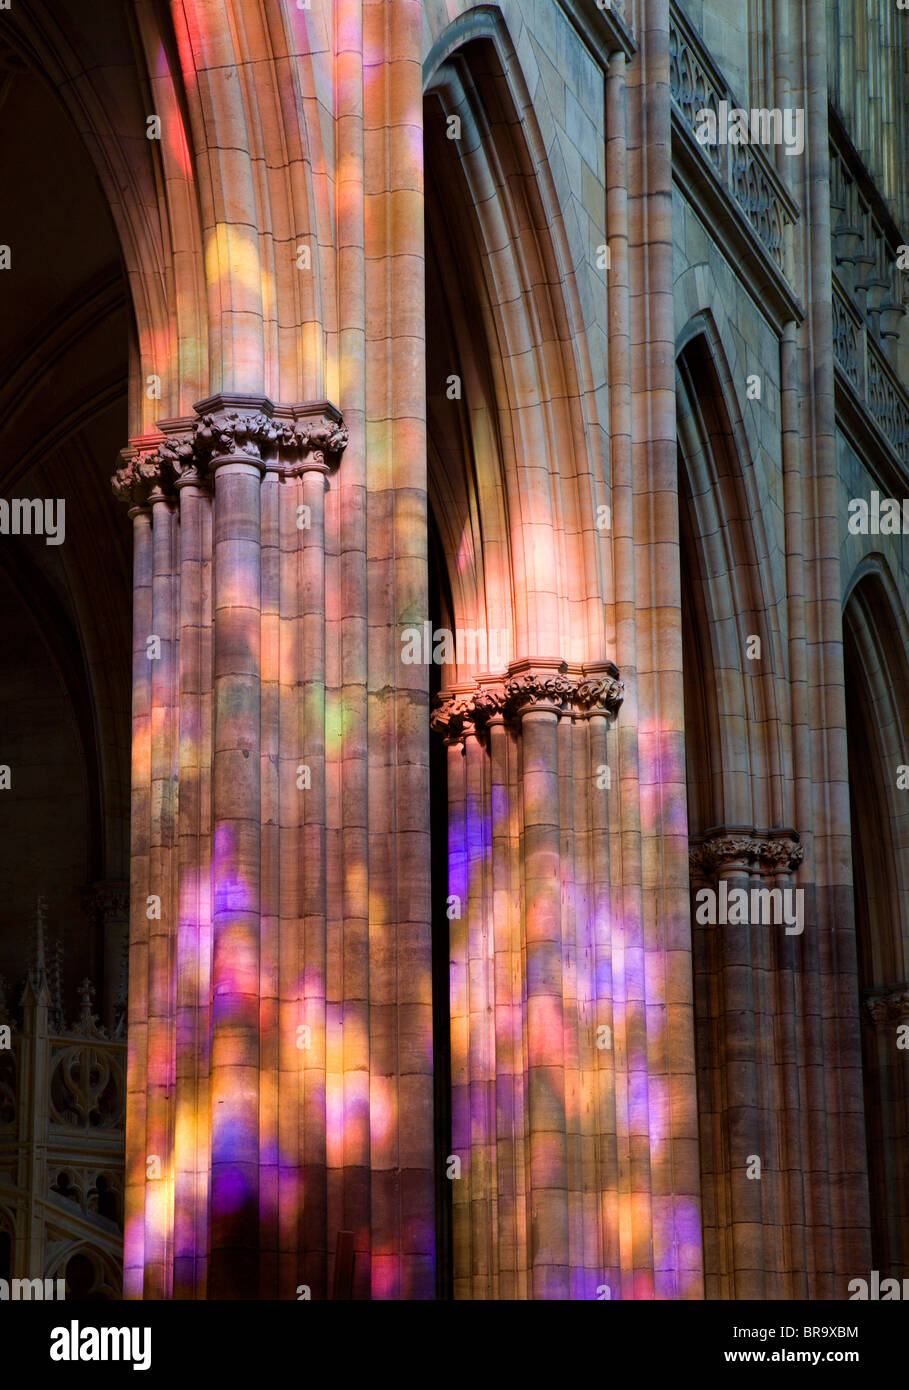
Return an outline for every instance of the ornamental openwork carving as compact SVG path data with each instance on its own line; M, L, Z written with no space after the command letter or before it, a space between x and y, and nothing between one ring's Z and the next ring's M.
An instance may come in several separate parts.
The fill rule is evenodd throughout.
M124 1077L125 1047L110 1041L92 1008L94 989L88 980L83 980L79 990L81 1004L79 1016L66 1035L53 1040L50 1081L50 1114L54 1122L81 1129L116 1129L122 1126L125 1101L125 1081Z
M793 871L803 862L804 850L797 837L750 834L719 834L692 847L689 851L689 864L692 873L709 879L731 864L739 864L748 870L755 866L765 873L784 873Z
M788 275L787 234L794 221L793 212L783 195L781 182L761 145L728 143L699 145L703 156L712 166L779 271ZM670 94L682 121L691 133L697 129L700 113L706 110L716 116L723 101L731 108L739 106L734 95L721 77L702 42L677 6L673 5L670 16Z
M481 681L469 690L441 693L431 717L431 728L453 742L468 734L481 733L495 716L512 723L531 710L544 710L580 718L594 715L615 716L624 698L624 688L618 677L619 671L611 662L595 673L579 668L571 669L564 663L557 669L510 668L509 674L500 680Z
M115 496L131 507L144 507L157 496L171 496L183 482L204 482L219 463L248 459L287 476L309 469L328 471L336 465L348 442L348 431L338 410L327 401L286 407L275 405L265 397L243 403L241 398L217 396L196 404L196 417L160 423L162 435L140 437L121 453L123 463L111 479Z
M59 1124L84 1129L116 1129L122 1127L125 1095L122 1059L109 1047L93 1046L89 1038L54 1049L50 1088L51 1118Z

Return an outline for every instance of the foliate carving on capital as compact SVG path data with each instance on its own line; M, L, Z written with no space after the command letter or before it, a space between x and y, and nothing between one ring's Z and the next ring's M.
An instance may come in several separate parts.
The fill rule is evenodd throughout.
M804 860L804 847L799 843L789 839L778 839L762 842L759 857L762 863L775 870L783 871L796 869Z
M500 716L509 722L518 720L526 711L537 709L583 717L593 714L614 715L622 702L625 688L617 678L619 670L610 664L607 675L592 675L580 670L574 674L565 669L513 669L500 683L481 682L468 691L441 692L431 719L431 727L453 741L467 734L481 732L493 717Z
M277 406L263 397L255 409L244 409L236 398L214 397L197 404L195 419L161 422L162 437L143 437L122 453L124 463L111 480L115 496L133 506L146 506L156 488L165 494L187 482L204 481L218 464L233 459L256 460L266 467L289 475L312 467L326 472L340 457L348 442L348 431L336 409L327 402L287 407Z
M504 682L508 714L512 718L533 708L550 709L578 716L595 714L614 715L623 701L625 688L618 679L619 671L611 662L602 670L592 672L582 668L572 671L564 663L559 670L512 669Z
M690 868L709 876L721 867L733 862L751 863L757 858L760 841L745 837L733 837L729 836L702 843L689 851L689 860Z
M620 681L610 676L605 677L587 678L579 683L576 694L576 704L589 713L616 713L624 698L624 686Z
M864 1001L866 1011L874 1024L880 1024L909 1021L909 983L904 982L894 986L875 991L866 995Z
M431 715L430 723L433 730L452 740L456 740L465 735L482 731L493 717L504 715L506 704L504 688L500 686L481 686L470 692L443 697Z
M750 867L755 864L768 873L793 871L804 859L804 848L797 840L788 836L768 837L752 834L719 834L701 842L689 849L689 863L691 871L709 877L737 862Z
M505 692L509 713L513 716L530 707L550 707L565 710L577 690L577 683L564 675L532 671L508 678L505 682Z
M228 458L237 454L276 462L289 471L309 463L327 467L330 458L339 456L347 445L348 431L341 421L324 415L319 418L275 418L261 411L250 414L230 409L218 415L209 413L202 416L195 430L195 450L206 462L213 458Z
M129 507L146 507L155 490L165 490L170 487L171 475L170 466L160 457L158 447L149 448L138 446L121 451L122 465L115 473L111 481L115 497Z

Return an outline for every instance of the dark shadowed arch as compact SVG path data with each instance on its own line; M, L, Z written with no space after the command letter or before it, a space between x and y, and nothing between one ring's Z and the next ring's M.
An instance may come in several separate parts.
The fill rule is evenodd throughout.
M899 788L900 768L909 765L909 672L906 661L907 620L884 560L874 556L865 561L849 590L844 612L844 645L855 912L862 1029L862 1056L874 1267L891 1277L903 1277L909 1253L909 1163L907 1156L908 1053L897 1046L909 974L909 792Z

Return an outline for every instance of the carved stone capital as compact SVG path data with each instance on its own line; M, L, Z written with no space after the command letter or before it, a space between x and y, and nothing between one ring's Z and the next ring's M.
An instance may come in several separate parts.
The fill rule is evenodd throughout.
M577 684L563 673L534 670L508 675L505 684L505 693L509 716L513 718L530 709L564 710L568 708L577 690Z
M615 715L624 698L624 686L618 678L619 673L617 668L613 667L611 673L606 675L588 675L578 683L575 702L579 709L589 714L602 714Z
M430 719L431 728L450 740L455 741L468 734L481 732L493 717L504 716L506 704L504 685L478 685L470 689L440 694L439 702Z
M276 405L267 398L219 394L197 403L193 417L159 421L160 435L138 437L121 455L124 461L112 480L115 495L132 507L146 507L157 489L164 496L189 484L198 484L208 479L217 467L232 462L253 462L265 469L292 475L311 469L327 473L338 461L348 441L348 432L339 411L328 401L285 406Z
M441 692L431 719L431 727L451 740L456 740L467 734L481 732L496 715L513 723L530 710L543 710L579 718L596 714L615 715L623 699L623 687L618 678L619 671L611 662L596 668L570 667L565 663L541 663L524 661L512 664L503 680L481 680L473 685Z
M592 714L615 715L624 697L624 687L618 679L619 670L611 663L588 667L531 660L511 663L505 682L505 691L508 716L513 719L532 709L547 709L580 717Z
M160 454L161 438L145 436L135 440L120 453L123 462L112 478L112 487L115 497L130 508L147 508L154 492L168 490L172 476L171 464Z
M865 995L864 1004L867 1013L875 1024L882 1024L909 1021L909 982L902 982L898 984L868 991Z
M689 863L691 871L710 878L721 870L736 863L749 870L757 864L764 873L793 871L804 859L804 850L795 831L741 832L720 830L709 834L689 849Z
M763 841L761 846L759 857L762 864L776 871L790 871L795 869L804 861L804 847L795 840L786 838Z

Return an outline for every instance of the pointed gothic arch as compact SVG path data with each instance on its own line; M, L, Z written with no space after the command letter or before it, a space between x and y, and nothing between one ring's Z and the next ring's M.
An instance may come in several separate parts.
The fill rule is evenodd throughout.
M445 290L452 349L465 387L457 429L471 461L460 497L460 526L442 520L439 531L451 532L447 557L453 592L465 618L482 607L480 592L468 594L458 563L465 537L474 562L470 568L489 608L513 624L514 653L559 654L576 662L605 644L604 595L611 593L610 552L594 529L597 511L606 501L604 458L608 448L596 412L589 359L574 271L548 161L519 62L499 10L482 5L448 27L425 60L425 126L430 273ZM450 512L453 498L431 450L430 486L437 512ZM443 383L429 379L429 433L439 435L438 394ZM458 139L447 138L450 116L460 122Z
M605 1276L621 1284L616 1198L615 1114L611 1056L596 1049L595 1022L610 1017L607 801L588 792L595 768L607 765L611 723L621 696L605 646L611 551L594 529L598 506L605 503L605 446L596 417L576 291L548 165L514 48L497 12L484 6L446 30L426 62L428 485L445 583L440 605L452 629L507 630L509 652L488 639L486 659L458 655L433 721L445 737L448 856L438 903L457 903L455 916L439 923L450 990L452 1154L464 1165L451 1193L454 1297L592 1296Z
M711 722L709 794L699 796L709 822L693 827L698 834L716 825L773 825L782 823L782 773L787 757L782 689L785 668L772 570L773 542L764 520L766 511L748 437L720 337L709 313L704 313L681 335L677 387L684 576L690 620L696 621L701 666L691 690L702 684ZM759 638L761 656L748 658L749 638Z
M784 1174L766 1158L801 1140L785 1087L797 1084L779 1057L778 1029L793 1033L798 1008L792 997L792 945L781 926L730 927L698 920L701 890L791 889L802 852L798 834L787 825L783 789L785 708L781 703L785 665L771 567L772 550L749 443L719 335L710 315L705 312L682 334L677 369L683 654L691 874L697 1070L706 1297L791 1297L785 1277L774 1272L799 1265L791 1234L800 1212ZM748 1165L763 1154L767 1167L758 1183L749 1176ZM754 1255L755 1232L763 1245L763 1257Z
M854 896L862 1034L862 1058L874 1266L889 1277L900 1277L909 1256L909 1214L906 1117L909 1088L905 1048L899 1046L899 1031L909 1020L909 796L904 788L909 777L909 670L906 659L909 626L905 608L883 555L866 556L847 586L844 607L844 640Z

